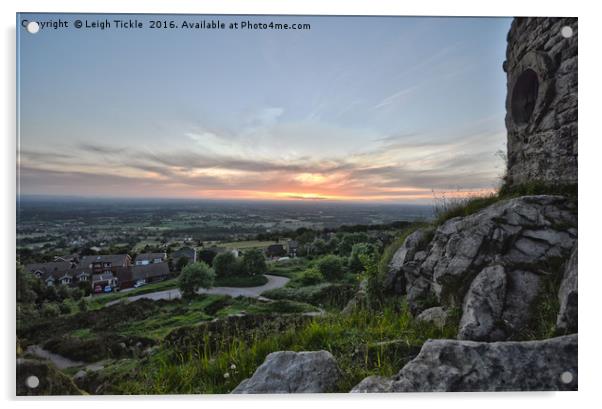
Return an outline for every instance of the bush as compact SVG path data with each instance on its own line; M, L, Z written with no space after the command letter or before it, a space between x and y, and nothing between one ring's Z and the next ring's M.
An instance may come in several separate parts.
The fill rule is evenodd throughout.
M317 267L320 273L329 281L334 281L339 280L343 277L345 273L343 260L339 257L334 255L328 255L323 257L317 261Z
M71 307L67 304L65 302L58 304L59 311L61 315L67 314L71 313Z
M236 257L231 252L228 252L217 255L213 260L213 269L216 275L221 277L222 276L235 275L238 273Z
M370 256L376 252L376 248L372 244L364 243L359 243L352 246L351 254L349 257L348 265L349 271L355 274L361 273L364 269L363 265L360 258L362 256Z
M301 273L298 280L301 284L305 286L318 284L324 281L324 277L318 270L314 268L310 268Z
M80 299L77 305L80 312L84 312L87 311L88 307L86 302L83 298L81 299Z
M185 257L181 257L177 260L176 265L176 271L181 271L188 263L189 262L188 258Z
M213 284L215 277L215 273L205 262L197 262L188 265L183 269L179 277L179 288L184 299L189 299L193 297L200 288L210 288Z
M40 313L43 317L49 318L56 317L60 315L60 311L59 306L55 303L44 303L41 308Z

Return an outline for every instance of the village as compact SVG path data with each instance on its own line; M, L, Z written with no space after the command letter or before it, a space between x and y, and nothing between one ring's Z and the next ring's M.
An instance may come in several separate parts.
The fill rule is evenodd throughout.
M53 261L47 262L25 264L24 269L34 275L48 286L62 286L78 287L86 294L108 293L142 286L166 280L177 276L182 268L188 264L203 261L210 265L217 255L229 252L236 258L242 256L243 251L236 248L216 247L201 248L200 253L195 247L185 246L173 251L170 248L162 252L149 252L137 254L133 257L128 254L106 254L88 255L72 254L64 256L56 256ZM298 249L298 241L288 239L280 243L269 244L261 250L267 259L276 260L285 260L296 257Z

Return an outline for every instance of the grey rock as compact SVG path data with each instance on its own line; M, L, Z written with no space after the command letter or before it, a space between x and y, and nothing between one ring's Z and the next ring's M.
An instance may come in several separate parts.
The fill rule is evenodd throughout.
M280 393L321 393L333 391L340 376L340 371L334 357L327 351L296 352L290 351L280 351L269 354L262 365L256 370L252 377L241 382L231 393L237 394Z
M425 244L424 241L428 234L433 230L424 228L422 229L418 229L407 236L403 243L395 253L389 263L387 273L384 280L384 288L396 294L404 294L406 285L405 278L405 274L402 269L405 263L413 260L417 252L420 252L421 248ZM424 258L424 253L422 255Z
M424 251L427 256L420 261L416 260L417 251L411 261L406 258L402 268L405 275L407 298L410 310L415 316L429 306L438 305L448 308L462 306L473 279L485 268L494 265L504 266L506 272L522 271L538 274L553 274L545 268L553 258L568 258L576 239L577 213L576 205L570 200L561 196L540 195L536 196L526 196L500 201L469 216L450 219L437 228L432 239ZM529 297L537 292L532 290L540 284L533 276L528 276ZM513 322L510 327L519 326L520 322ZM511 311L506 314L515 317Z
M417 357L404 366L398 374L391 378L368 377L353 388L351 392L432 392L455 391L540 391L577 390L578 386L578 338L575 334L539 341L507 342L484 342L449 340L430 340L425 343Z
M416 318L417 321L421 321L431 323L439 327L445 326L448 316L448 312L441 307L432 307L425 310L419 314Z
M502 266L491 266L482 270L472 282L464 301L463 312L460 322L458 336L459 339L483 340L491 340L492 336L497 335L496 326L502 315L506 294L506 274Z
M561 284L558 295L560 303L559 313L557 319L557 329L567 332L577 332L578 326L578 250L576 242L575 245L565 269L564 275Z
M520 270L507 271L507 280L506 297L504 309L502 317L504 337L509 337L513 334L518 333L529 324L530 315L529 314L535 301L541 290L541 277L537 274L531 272ZM499 328L500 332L503 329Z

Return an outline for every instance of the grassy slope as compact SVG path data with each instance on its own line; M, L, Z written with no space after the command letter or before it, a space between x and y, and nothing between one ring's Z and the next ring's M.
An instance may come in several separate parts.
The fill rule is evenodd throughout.
M335 355L344 375L336 390L345 393L367 375L391 376L416 354L425 340L431 338L447 338L455 336L456 327L437 328L432 325L414 322L405 305L397 304L389 306L380 312L368 311L359 311L351 315L332 314L316 318L300 329L283 331L248 342L232 339L220 346L217 352L198 351L199 355L173 355L169 350L163 349L141 366L116 376L111 392L128 394L205 393L228 393L244 379L250 376L270 352L282 350L327 350Z

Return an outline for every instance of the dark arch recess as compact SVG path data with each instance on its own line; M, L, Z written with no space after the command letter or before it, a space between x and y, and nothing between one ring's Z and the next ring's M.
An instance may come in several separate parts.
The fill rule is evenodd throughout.
M535 71L529 68L523 71L519 76L512 91L511 108L512 118L515 123L519 125L527 124L530 120L536 104L539 90L539 81L538 76Z

